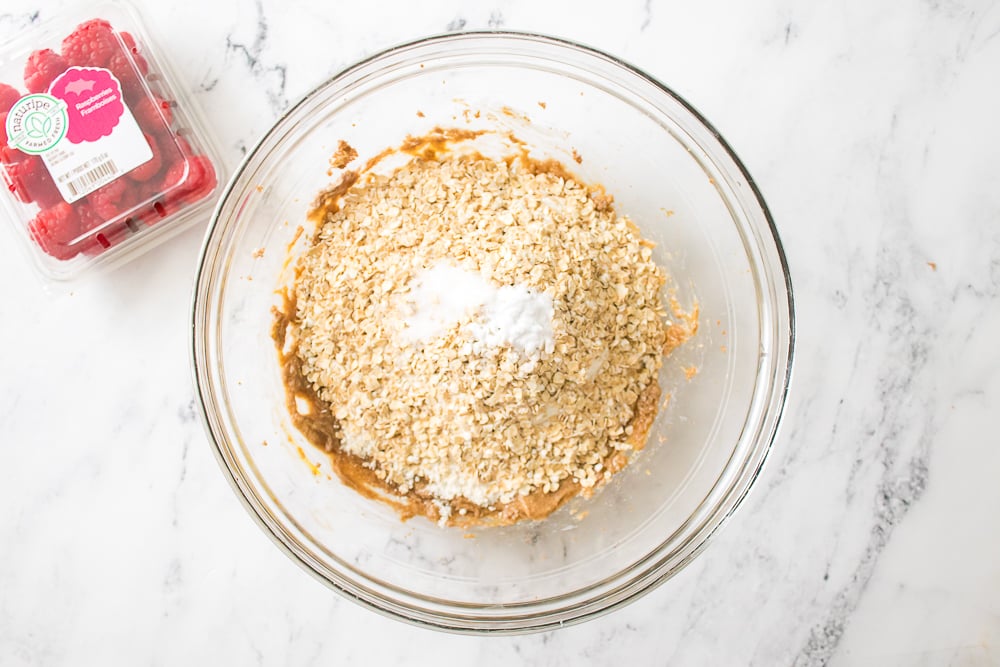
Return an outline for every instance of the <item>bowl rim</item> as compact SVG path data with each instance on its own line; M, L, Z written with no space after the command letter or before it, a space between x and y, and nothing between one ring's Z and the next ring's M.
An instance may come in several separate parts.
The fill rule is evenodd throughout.
M754 178L723 135L687 100L654 77L626 61L597 48L570 39L527 31L503 30L476 30L439 33L400 43L363 58L318 83L280 114L246 153L221 192L202 240L191 303L191 372L202 423L223 474L252 519L280 550L314 578L346 597L382 615L415 625L464 634L515 634L544 631L584 622L611 612L647 594L678 573L706 548L710 540L728 521L746 497L761 472L776 439L791 386L796 337L794 297L788 261L774 219ZM453 604L450 613L434 612L391 600L338 573L338 581L331 580L314 565L314 556L282 537L289 531L279 522L272 526L270 511L264 507L231 460L231 452L221 444L229 440L209 407L214 403L205 369L208 333L198 315L207 311L210 300L202 295L208 257L222 213L240 179L274 131L318 95L374 63L426 45L486 38L515 39L563 48L610 63L666 94L709 132L745 182L767 226L765 241L771 241L782 277L770 286L777 291L781 287L787 304L775 303L776 314L788 328L786 340L774 340L777 349L787 344L787 354L777 362L784 364L783 373L772 378L774 386L766 399L771 403L759 418L760 439L765 443L738 473L734 484L739 493L728 493L702 520L702 526L675 548L685 553L668 565L669 554L653 551L642 560L659 561L595 599L586 599L555 610L483 618L466 616L460 609L467 604ZM509 605L513 612L524 607Z

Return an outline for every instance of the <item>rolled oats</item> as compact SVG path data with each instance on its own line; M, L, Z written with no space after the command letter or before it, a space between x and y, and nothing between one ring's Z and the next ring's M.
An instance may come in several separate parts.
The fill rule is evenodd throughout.
M394 492L424 497L432 517L446 524L465 519L470 504L491 512L575 485L586 492L626 466L628 451L639 448L652 416L637 417L637 410L658 406L657 376L666 346L680 343L691 331L670 325L660 292L666 279L631 221L614 213L611 196L567 176L561 166L550 170L525 159L493 160L475 155L437 159L416 158L390 175L363 175L323 217L313 245L299 260L291 325L301 372L337 420L342 452L356 457ZM471 312L433 338L415 341L399 334L401 320L413 312L406 300L416 274L443 261L480 276L498 288L518 285L551 298L553 346L527 354L514 346L477 344L468 325L480 315Z

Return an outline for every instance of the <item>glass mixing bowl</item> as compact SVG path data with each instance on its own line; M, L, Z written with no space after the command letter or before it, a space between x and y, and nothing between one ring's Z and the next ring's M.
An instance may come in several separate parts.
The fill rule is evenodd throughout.
M758 474L774 438L788 385L794 332L790 281L780 242L760 193L730 147L688 103L646 74L610 56L571 43L529 34L471 33L430 38L383 52L323 83L286 113L244 160L225 191L204 243L193 308L194 371L204 417L222 468L258 523L291 558L326 584L364 605L410 622L457 631L518 632L546 629L593 617L635 599L685 567L742 501ZM359 162L436 126L482 128L517 134L537 157L556 157L586 181L602 183L647 238L657 242L654 258L669 271L681 306L700 305L699 334L667 359L659 381L671 400L656 418L647 447L591 499L577 498L544 521L472 530L441 528L421 517L403 523L389 508L362 497L332 475L328 461L290 425L271 329L276 292L294 273L287 262L307 245L310 229L305 216L316 194L331 183L329 160L342 138L361 152Z

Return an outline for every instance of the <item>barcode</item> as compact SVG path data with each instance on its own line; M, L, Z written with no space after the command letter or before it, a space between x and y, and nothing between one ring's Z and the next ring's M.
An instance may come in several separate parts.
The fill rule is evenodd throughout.
M94 168L84 173L80 177L71 180L67 182L66 187L73 197L86 192L96 184L101 183L118 174L118 170L113 160L107 160Z

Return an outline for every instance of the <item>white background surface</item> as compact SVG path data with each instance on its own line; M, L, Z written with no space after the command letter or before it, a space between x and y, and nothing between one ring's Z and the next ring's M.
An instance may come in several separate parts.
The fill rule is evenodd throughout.
M276 549L245 513L217 467L194 406L188 353L189 301L203 225L110 274L58 297L45 296L7 234L0 236L0 435L0 665L336 664L409 664L1000 665L999 440L996 427L1000 404L1000 6L990 1L689 3L633 0L620 3L428 0L424 2L144 2L136 4L206 115L231 169L287 105L346 64L401 41L453 29L509 28L550 33L596 46L632 62L674 88L710 119L739 153L765 194L788 252L797 298L799 338L791 397L772 457L747 502L702 556L677 577L624 611L559 632L515 638L462 638L413 628L366 611L316 583ZM0 12L0 40L58 12L62 3L6 0Z

